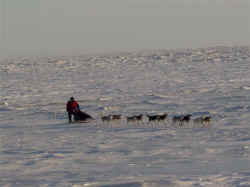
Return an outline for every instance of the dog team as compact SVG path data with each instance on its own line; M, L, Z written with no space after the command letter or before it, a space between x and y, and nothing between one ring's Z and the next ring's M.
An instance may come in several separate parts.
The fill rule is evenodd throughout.
M172 121L173 124L176 124L181 127L184 126L185 123L189 123L192 120L194 124L202 124L204 127L210 123L212 118L210 117L212 116L205 116L205 115L191 120L192 114L185 114L187 115L183 115L173 116ZM162 113L164 114L157 114L151 115L147 114L145 115L147 118L149 123L153 123L166 122L167 118L168 120L168 114L166 113ZM122 115L120 114L113 114L115 115L109 114L111 115L102 116L101 119L103 123L106 123L114 121L118 121L122 120ZM143 121L143 114L138 114L140 115L125 116L125 117L127 124L132 123L142 123Z

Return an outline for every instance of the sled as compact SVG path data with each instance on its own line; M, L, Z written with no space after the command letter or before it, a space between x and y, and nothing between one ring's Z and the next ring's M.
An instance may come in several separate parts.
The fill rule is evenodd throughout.
M88 120L93 120L94 118L88 114L84 112L80 111L78 111L78 112L74 114L74 118L75 122L82 123L86 123L90 121Z

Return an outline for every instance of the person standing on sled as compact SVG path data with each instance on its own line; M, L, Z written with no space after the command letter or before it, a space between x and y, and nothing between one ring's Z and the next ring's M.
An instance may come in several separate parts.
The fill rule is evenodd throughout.
M66 109L68 113L69 124L70 123L72 123L72 114L74 117L75 120L75 116L80 110L78 102L72 97L71 97L69 101L67 103Z

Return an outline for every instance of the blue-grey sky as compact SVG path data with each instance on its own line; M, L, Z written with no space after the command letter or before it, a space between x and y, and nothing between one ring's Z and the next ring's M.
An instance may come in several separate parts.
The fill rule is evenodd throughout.
M86 53L99 53L117 51L127 51L145 49L200 47L219 45L250 45L250 4L249 0L19 0L0 0L0 30L1 34L0 47L0 56L33 55L74 55Z

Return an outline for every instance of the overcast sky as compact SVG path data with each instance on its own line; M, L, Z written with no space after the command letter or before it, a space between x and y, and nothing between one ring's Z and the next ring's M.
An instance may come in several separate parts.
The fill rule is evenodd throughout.
M250 45L250 4L249 0L0 0L0 30L1 34L0 49L0 56L33 55L74 55L86 53L93 53L119 51L127 51L143 49L202 47L217 45Z

